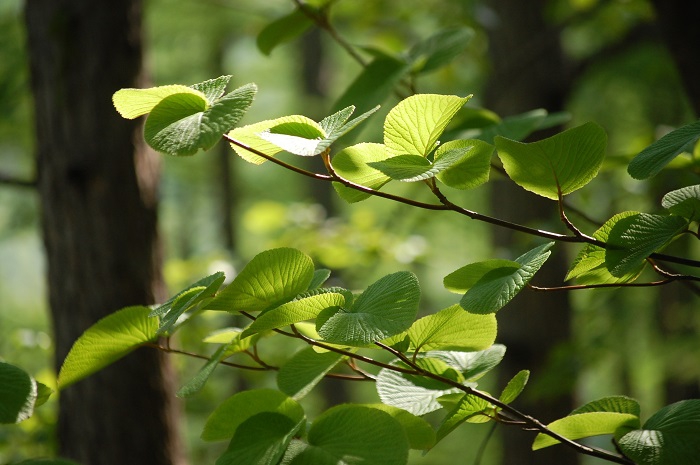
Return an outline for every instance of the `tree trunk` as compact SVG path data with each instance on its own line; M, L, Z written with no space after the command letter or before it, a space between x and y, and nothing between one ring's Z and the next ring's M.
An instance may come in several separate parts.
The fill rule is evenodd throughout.
M37 139L38 185L42 205L41 214L48 269L49 299L55 335L56 363L58 367L81 332L100 318L127 305L152 303L163 295L156 229L156 202L157 164L140 141L139 122L122 120L111 104L111 94L122 87L138 87L141 73L142 43L140 27L141 1L123 0L105 3L82 0L28 0L25 13L35 107ZM182 464L168 364L158 352L142 349L109 368L61 392L58 428L59 454L87 465Z
M516 0L495 0L490 3L498 21L489 32L489 52L493 68L486 94L486 106L505 117L538 108L554 111L561 110L570 85L559 44L558 31L546 23L542 17L547 1L527 2ZM499 312L499 340L509 348L501 366L502 384L521 369L531 369L533 383L518 401L517 407L546 423L569 414L573 405L573 381L571 372L557 379L547 373L547 364L554 351L570 339L570 308L567 293L535 293L526 289L504 309ZM495 216L522 224L540 224L556 217L556 203L534 195L508 181L502 181L493 186L492 199L492 210ZM561 445L532 453L531 446L534 436L511 427L503 427L503 463L510 465L530 464L547 465L577 464L577 455ZM566 271L561 251L555 253L535 278L536 283L542 285L559 285ZM503 229L494 232L495 246L513 249L519 236ZM557 380L553 383L534 384L546 377ZM517 252L526 252L524 243Z

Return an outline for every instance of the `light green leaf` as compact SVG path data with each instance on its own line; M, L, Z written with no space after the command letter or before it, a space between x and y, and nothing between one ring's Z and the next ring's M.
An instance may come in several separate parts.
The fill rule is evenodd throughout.
M383 277L368 287L354 302L351 308L330 309L333 313L328 318L317 318L317 328L319 335L329 342L339 344L347 344L352 346L365 345L391 337L409 328L416 317L420 298L420 288L416 276L409 272L398 272Z
M242 337L243 329L239 328L226 328L215 331L204 339L203 342L208 343L225 344L226 348L220 359L223 360L237 353L245 351L257 342L260 338L260 334L256 334L249 337Z
M159 335L170 331L184 313L207 300L212 299L226 278L223 272L218 272L198 281L207 285L191 286L186 290L178 294L167 311L162 314L158 331ZM150 315L158 314L160 312L153 310ZM164 308L161 305L160 309Z
M531 143L523 143L500 137L495 138L496 149L508 176L517 184L527 190L547 198L557 200L559 191L562 195L566 195L583 187L596 176L603 162L607 140L606 132L598 125L592 122L565 131L546 139Z
M639 417L641 413L639 403L635 400L626 396L610 396L592 401L574 410L572 414L596 412L607 412L626 413Z
M432 358L440 359L456 370L460 372L465 380L472 382L477 380L494 368L500 363L504 356L506 351L506 347L500 344L496 344L484 350L473 352L443 351L432 351L425 354Z
M224 75L217 78L208 80L192 85L191 87L196 90L203 93L209 103L213 103L224 95L227 86L232 76L228 75Z
M277 146L281 149L290 153L301 156L312 156L317 155L324 151L328 144L323 144L326 133L318 129L319 124L313 124L298 122L287 122L275 126L258 134L260 138Z
M357 464L368 465L406 465L408 458L409 444L403 429L397 420L387 413L373 408L358 405L346 404L331 408L318 417L309 430L308 435L309 446L291 461L292 465L312 464L319 465Z
M426 450L432 447L435 443L436 436L432 426L427 421L420 417L414 415L402 409L381 403L374 404L364 404L365 406L377 409L387 413L400 423L403 428L409 442L409 448L419 450Z
M444 287L451 292L459 294L463 294L471 288L485 275L493 271L505 268L509 268L514 271L520 267L519 263L510 260L498 259L492 259L486 261L473 263L460 268L446 276L443 280Z
M688 228L688 220L678 216L669 216L640 213L620 219L611 229L605 255L605 265L613 276L621 277L638 270L648 256L664 247L675 237Z
M233 128L243 116L252 102L257 90L254 84L247 84L212 102L203 101L199 96L184 93L171 95L162 99L151 111L144 128L144 136L149 145L158 151L166 154L180 156L192 155L200 149L207 150L214 146L222 136Z
M435 152L435 164L439 165L450 154L456 155L460 154L455 161L449 160L449 166L439 172L436 176L439 180L450 187L458 189L469 189L474 188L488 181L489 177L491 158L494 150L493 146L482 141L476 140L456 140L440 145Z
M643 429L632 431L621 437L618 442L620 448L626 456L640 465L673 465L697 463L700 452L700 400L692 399L678 402L667 406L658 411L644 424Z
M40 406L47 402L54 390L50 388L43 383L37 382L37 398L34 406L35 408Z
M440 441L460 425L469 420L473 422L486 422L490 421L490 417L484 414L492 410L492 406L486 401L480 398L470 394L465 394L452 409L443 420L438 428L436 436L436 444Z
M275 20L264 27L257 37L256 43L259 50L265 55L270 55L271 51L279 45L288 42L301 35L305 32L313 25L313 21L303 12L298 9L296 9L290 13Z
M226 451L217 460L215 465L272 465L277 464L284 454L293 437L303 428L304 424L303 420L295 422L285 415L273 412L261 412L243 421L235 433Z
M430 161L419 155L398 155L382 161L368 163L369 166L378 170L393 179L411 182L432 178L438 172Z
M314 289L318 288L326 282L331 275L331 271L327 269L319 269L314 271L313 279L309 285L309 289L313 290Z
M587 413L573 414L555 421L547 425L548 429L572 440L608 434L614 434L620 430L628 430L638 428L640 423L639 418L635 415L627 413L609 412L591 412ZM559 441L547 435L540 433L536 437L532 447L533 450L537 450L554 445L559 443Z
M37 382L28 374L23 370L11 364L0 362L0 424L11 424L18 423L30 417L33 413L38 394Z
M692 152L692 148L700 137L700 121L696 121L675 130L667 134L646 148L635 157L630 163L628 167L628 172L634 179L646 179L654 176L660 172L667 164L680 154L686 152Z
M528 381L530 373L529 370L521 370L510 380L504 389L499 398L501 402L508 404L514 401L522 392Z
M396 85L410 70L410 65L404 61L389 57L381 57L370 62L353 81L333 106L335 111L354 105L359 113L363 113L380 104L392 94Z
M376 388L381 401L385 404L405 410L414 415L419 416L442 408L437 399L445 394L460 392L458 388L449 385L429 378L401 373L384 367L377 375ZM453 378L456 373L454 369L444 362L441 367L443 372L437 374L443 374L449 378ZM405 367L401 362L393 361L393 365ZM434 372L437 367L437 363L433 363Z
M323 143L328 147L334 142L339 139L352 130L377 111L381 107L377 105L359 116L348 121L347 120L354 111L355 107L353 106L348 107L328 117L324 118L320 123L326 132L327 136Z
M274 156L283 151L279 146L260 137L260 135L274 127L282 126L286 124L293 123L310 126L315 128L323 135L323 131L319 124L307 117L300 115L291 115L269 120L267 120L249 125L233 129L227 136L251 148L270 156ZM238 155L246 161L255 164L262 164L266 159L250 151L235 144L231 143L231 146Z
M194 283L188 286L184 289L176 294L164 303L154 308L148 316L162 316L171 310L173 304L185 294L195 288L206 288L220 278L223 274L222 272L218 272L201 279Z
M431 94L419 94L404 99L390 111L385 120L384 127L384 142L390 154L395 155L412 154L426 156L434 150L440 136L454 115L472 96L462 97Z
M353 183L361 185L378 191L383 185L390 181L390 178L378 170L368 165L372 162L386 160L389 156L384 145L373 143L362 143L346 148L334 156L331 162L333 168L340 177ZM351 188L346 187L338 183L333 184L341 198L350 203L358 202L370 197L370 195Z
M587 243L579 253L572 264L565 279L568 280L576 278L578 283L583 284L607 284L631 282L637 278L646 264L646 262L641 262L638 267L619 277L613 276L608 270L605 264L606 249ZM638 212L629 211L617 214L604 223L604 225L595 232L592 237L607 244L610 232L617 222L625 218L638 214Z
M324 377L331 370L344 358L341 354L334 352L317 353L312 347L307 347L298 352L280 368L277 378L277 384L280 390L291 397L296 400L300 399L310 392Z
M662 200L662 206L667 209L673 214L684 217L690 221L700 221L700 185L694 185L667 193Z
M469 42L474 35L474 31L469 28L455 28L451 29L444 29L429 38L418 43L411 48L408 53L409 58L413 65L413 73L422 74L433 71L448 64L457 56L465 50Z
M158 319L149 317L150 309L142 306L133 306L124 308L101 319L85 331L73 345L65 359L59 373L57 382L59 390L63 389L113 363L144 344L155 340L158 327Z
M474 269L460 269L445 278L446 282L452 282L456 272L458 276L467 276L465 280L458 287L470 286L460 301L460 305L469 312L481 314L494 313L503 307L522 290L541 267L550 255L550 249L553 243L547 243L536 248L519 257L515 261L517 267L508 264L504 266L491 269L474 282ZM488 268L494 265L490 262L482 268Z
M242 337L246 337L256 333L286 326L302 321L313 319L322 311L330 307L339 307L346 304L344 296L338 293L323 293L317 295L296 299L271 310L267 311L259 316L244 332Z
M495 314L479 315L466 312L458 305L454 305L435 314L424 317L414 322L408 331L412 346L417 350L423 351L438 350L461 350L470 351L486 349L492 345L495 340L497 329Z
M290 248L279 248L265 251L255 256L234 279L232 283L220 292L217 296L206 308L210 310L221 310L230 312L243 311L261 311L273 305L278 305L290 300L308 288L314 273L314 266L310 257L298 250Z
M180 94L189 95L195 107L206 109L208 105L208 101L205 94L188 86L180 85L169 85L143 89L137 89L131 88L121 89L114 93L112 98L114 106L121 116L127 119L133 119L151 112L153 108L157 105L164 99L168 97Z
M237 393L220 404L208 418L201 436L204 441L214 441L227 440L233 437L240 425L246 420L262 412L272 412L288 417L295 424L305 418L303 409L297 402L279 391L270 389L256 389Z

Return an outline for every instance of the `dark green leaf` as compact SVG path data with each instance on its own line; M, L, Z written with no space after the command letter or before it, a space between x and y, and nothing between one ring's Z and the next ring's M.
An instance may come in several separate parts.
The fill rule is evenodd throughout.
M664 247L676 236L688 228L688 220L677 216L669 216L641 213L620 219L611 229L605 256L605 265L613 276L620 277L637 270L648 256Z
M256 41L258 49L265 55L269 55L274 48L283 43L290 41L306 32L314 23L308 16L298 9L294 11L269 23L259 34Z
M23 370L11 364L0 362L0 424L9 424L18 423L30 417L33 413L37 397L37 384L35 380Z
M411 48L408 53L409 58L413 65L413 72L419 74L427 73L448 64L457 56L465 50L470 40L474 35L474 31L469 28L455 28L443 30L425 40L418 43Z
M545 109L538 109L517 115L504 118L504 119L486 127L474 137L493 144L496 136L500 136L509 139L517 141L522 141L536 131L560 125L567 122L571 119L569 114L565 113L555 113L549 114Z
M692 147L700 137L700 120L675 130L664 136L646 148L636 156L628 166L628 171L631 176L636 179L646 179L654 176L660 172L668 163L681 153L688 151L692 151Z
M222 345L210 358L194 377L184 385L177 391L176 396L182 398L187 398L199 392L204 386L216 367L224 357L227 347L226 345Z
M405 431L411 449L426 450L432 447L435 443L435 433L431 425L427 421L420 417L414 415L402 409L381 403L375 404L365 404L365 406L377 409L386 412L399 422Z
M316 384L321 381L326 374L332 369L343 359L342 355L332 351L318 353L311 347L307 347L296 354L280 368L277 378L277 384L280 390L294 399L300 399L310 392Z
M667 209L673 214L684 217L690 221L700 221L700 185L695 185L672 191L666 194L662 200L662 206Z

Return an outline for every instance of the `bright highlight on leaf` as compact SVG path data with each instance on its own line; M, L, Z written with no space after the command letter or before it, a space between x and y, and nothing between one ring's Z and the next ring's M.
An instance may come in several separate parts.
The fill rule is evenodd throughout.
M206 309L234 312L241 311L261 311L275 304L279 305L292 299L307 289L314 275L314 266L310 257L298 250L290 248L279 248L265 251L255 256L226 288L221 291L214 300L207 305Z
M191 100L196 107L206 108L208 104L206 95L199 91L187 86L181 85L169 85L144 89L138 89L128 88L117 91L113 96L112 100L116 109L123 118L129 119L133 119L151 112L153 108L157 105L164 99L173 95L184 94L183 100L189 96Z
M367 187L374 190L378 190L392 178L372 167L369 163L384 161L390 157L384 145L373 143L361 143L345 149L335 155L331 162L333 168L340 177L353 183ZM333 184L340 197L348 202L353 203L369 198L370 194L346 187L338 183Z
M419 94L404 99L390 111L385 120L384 127L384 142L390 154L395 155L411 154L426 157L434 150L440 136L458 110L470 99L471 95L465 98L432 94Z
M414 322L408 331L412 347L419 351L442 350L459 350L472 351L485 349L491 346L495 341L497 329L497 322L494 314L480 315L468 313L460 305L454 305L435 314L424 317Z
M557 200L559 193L566 195L583 187L596 176L603 162L607 140L606 132L598 125L592 122L570 129L543 140L531 143L523 143L500 137L495 137L495 143L498 154L509 177L517 184L525 189L547 198Z
M700 185L694 185L667 193L662 200L662 206L671 213L685 218L691 221L700 221Z
M57 382L59 389L63 389L111 364L144 344L155 340L158 327L158 319L149 317L150 309L142 306L134 306L122 309L103 318L86 330L74 344L65 359L59 373Z

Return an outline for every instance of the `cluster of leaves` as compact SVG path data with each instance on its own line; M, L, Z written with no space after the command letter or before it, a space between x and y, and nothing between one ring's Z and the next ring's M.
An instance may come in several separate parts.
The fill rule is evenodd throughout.
M489 260L465 265L444 278L445 289L461 295L459 303L418 319L420 287L413 273L398 272L382 277L358 295L339 287L323 287L331 272L315 268L312 259L297 249L273 249L257 255L225 288L223 272L203 278L158 307L128 307L104 318L87 330L70 351L58 376L60 390L101 369L142 345L184 354L162 342L202 311L227 312L243 315L251 320L249 326L218 331L206 340L219 345L198 373L177 392L185 398L198 392L219 364L258 370L277 370L278 390L251 390L234 395L214 410L202 433L203 440L230 440L229 447L216 463L334 463L359 460L366 464L406 463L409 448L428 450L462 423L497 421L538 431L533 450L562 442L582 453L619 463L662 464L689 463L700 453L700 401L690 400L664 407L642 425L638 403L625 397L609 397L589 403L548 426L510 406L527 384L528 371L519 372L497 397L478 388L477 380L500 363L506 348L496 342L496 313L530 282L549 257L556 241L584 244L567 275L584 287L623 286L637 279L648 264L667 281L698 278L663 271L658 262L698 263L659 254L659 250L699 221L700 188L693 186L671 192L663 198L664 215L624 211L609 220L591 236L584 234L567 219L563 197L585 186L596 176L605 156L606 132L592 122L530 144L517 141L544 123L542 114L532 114L479 129L477 138L443 141L447 127L470 97L419 94L404 99L385 116L383 143L358 143L331 155L332 144L372 115L374 108L351 120L354 107L349 106L318 122L297 114L234 128L252 102L256 88L251 83L226 94L229 75L194 85L120 90L113 96L116 109L127 119L147 114L145 138L154 149L173 155L189 155L211 147L223 135L242 159L258 164L269 160L315 179L333 182L338 194L348 202L357 202L374 195L428 209L453 212L549 239L514 260ZM556 202L569 235L536 230L467 210L449 201L439 188L472 189L488 181L496 152L504 174L521 187ZM335 406L308 423L300 401L326 376L374 381L381 404ZM674 131L645 150L630 166L630 173L639 178L653 175L671 159L695 144L700 134L697 123ZM2 405L3 422L22 421L48 393L16 367L0 365L11 402ZM304 345L280 367L268 365L256 349L281 337L294 338ZM391 181L424 183L439 203L424 203L383 190ZM323 158L328 174L308 172L275 158L280 152ZM612 435L618 454L587 447L574 440L604 434ZM421 416L441 409L445 412L438 425L432 426ZM388 363L373 355L378 351L394 356ZM228 360L247 357L248 364Z

